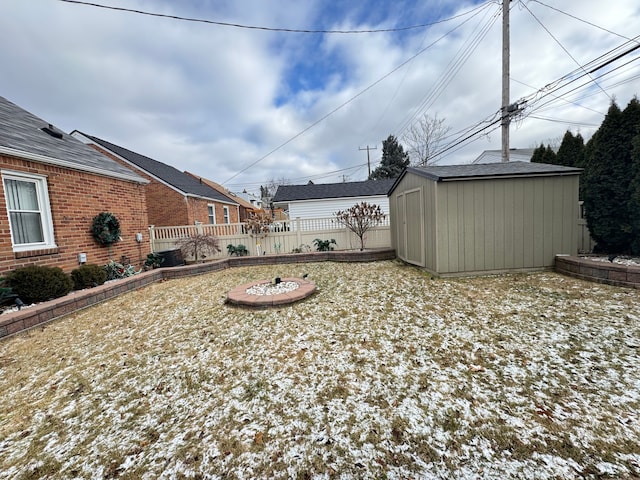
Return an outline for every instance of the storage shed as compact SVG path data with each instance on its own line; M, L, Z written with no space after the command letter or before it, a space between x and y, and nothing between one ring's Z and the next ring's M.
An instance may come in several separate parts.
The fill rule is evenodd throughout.
M389 194L392 245L401 260L420 266L437 275L453 276L551 268L556 254L576 254L579 210L578 195L579 168L527 162L500 163L444 166L407 167L391 188Z

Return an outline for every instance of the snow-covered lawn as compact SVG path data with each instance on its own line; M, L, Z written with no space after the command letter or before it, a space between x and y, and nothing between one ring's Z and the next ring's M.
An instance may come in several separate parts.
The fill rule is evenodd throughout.
M584 282L550 273L447 280L435 279L417 269L393 261L361 264L326 263L242 268L156 284L98 305L31 332L0 342L0 479L309 478L550 478L637 478L640 474L640 291ZM247 310L223 304L226 292L238 284L276 277L299 276L307 272L320 291L303 302L273 310Z

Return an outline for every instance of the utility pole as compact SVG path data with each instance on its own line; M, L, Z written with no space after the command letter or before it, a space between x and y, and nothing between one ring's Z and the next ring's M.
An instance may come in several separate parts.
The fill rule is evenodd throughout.
M503 0L503 18L502 41L502 105L501 109L502 127L502 162L509 162L509 137L510 115L509 107L510 87L509 79L510 73L510 43L509 20L509 12L511 0Z
M367 144L366 148L360 148L359 146L359 150L362 151L366 150L367 151L368 171L368 176L372 175L371 174L370 157L369 151L372 150L377 150L377 147L369 147Z

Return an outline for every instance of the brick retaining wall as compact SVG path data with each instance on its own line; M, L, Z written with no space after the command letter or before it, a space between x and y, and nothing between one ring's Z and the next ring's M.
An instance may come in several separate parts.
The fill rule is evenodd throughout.
M579 257L559 255L555 257L555 271L570 276L594 282L633 288L640 289L640 267L636 266L628 266L615 263L595 261Z
M396 255L392 248L360 251L338 251L259 256L232 257L211 262L168 268L162 268L140 273L140 274L93 288L72 293L63 297L15 312L0 316L0 339L51 321L79 310L159 281L198 275L221 270L232 267L331 261L342 262L368 262L394 259Z

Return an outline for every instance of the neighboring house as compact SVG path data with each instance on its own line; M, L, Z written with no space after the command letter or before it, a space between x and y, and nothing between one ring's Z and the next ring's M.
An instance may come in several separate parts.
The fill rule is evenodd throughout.
M264 204L262 199L253 194L249 193L245 190L243 190L243 192L236 194L241 197L247 201L256 208L260 209L264 209Z
M245 199L240 195L234 193L217 183L199 176L191 172L185 171L186 174L207 185L227 197L232 199L238 203L239 207L239 221L244 222L251 214L259 212L261 209Z
M132 169L151 183L145 188L149 222L153 226L170 226L191 225L197 223L212 224L239 223L239 204L233 200L195 178L168 165L93 136L75 130L72 135L123 165Z
M25 265L57 266L68 272L79 266L82 259L90 264L105 265L111 258L119 261L124 257L134 265L140 266L149 251L147 214L144 191L147 180L9 101L0 96L0 167L2 179L0 199L0 274ZM93 218L102 212L109 212L115 215L120 223L122 240L109 247L102 246L93 239L91 232Z
M304 219L315 218L332 217L335 212L347 209L358 203L365 202L379 205L385 214L389 214L389 203L387 195L394 182L393 178L384 180L371 180L356 182L349 182L326 184L280 185L273 199L274 205L288 211L290 220L298 218Z
M579 168L527 162L507 162L501 163L470 165L432 166L419 168L409 167L402 173L389 192L391 215L391 242L399 258L409 263L418 265L437 275L448 276L552 268L556 254L576 255L577 249L579 207L578 194Z
M485 150L471 163L478 164L497 163L502 161L502 150ZM530 162L535 149L534 148L526 149L511 148L509 151L509 161L514 162Z

